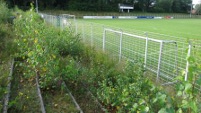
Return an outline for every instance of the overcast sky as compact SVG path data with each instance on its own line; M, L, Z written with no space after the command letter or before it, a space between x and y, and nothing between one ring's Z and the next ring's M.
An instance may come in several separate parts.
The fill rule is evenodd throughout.
M201 0L193 0L193 4L196 4L201 3Z

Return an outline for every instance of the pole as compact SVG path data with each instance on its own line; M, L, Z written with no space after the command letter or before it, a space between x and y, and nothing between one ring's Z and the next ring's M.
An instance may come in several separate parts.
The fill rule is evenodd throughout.
M121 29L120 40L120 44L119 48L120 46L119 51L119 63L121 61L122 55L122 43L123 31Z
M188 52L187 56L187 60L185 74L185 81L189 80L188 79L189 66L189 62L188 58L190 57L191 53L191 43L189 42Z
M201 8L200 4L201 6L201 0L200 2L198 11L198 15L200 15Z
M36 11L38 14L38 0L36 0Z
M190 15L190 19L192 16L192 7L193 3L191 3L191 8Z
M145 52L144 64L144 68L146 68L147 60L148 47L148 36L146 32L146 39Z
M157 82L158 82L160 74L161 63L162 57L163 46L163 42L164 41L160 42L160 49L159 53L160 51L159 56L158 63L157 76Z

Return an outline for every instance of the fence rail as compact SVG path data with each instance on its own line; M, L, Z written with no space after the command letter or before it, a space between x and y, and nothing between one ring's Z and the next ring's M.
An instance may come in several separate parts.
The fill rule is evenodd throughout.
M201 18L201 15L197 15L193 14L191 16L190 12L189 14L185 13L141 13L137 12L125 13L109 12L101 12L99 13L95 12L97 13L91 12L77 12L65 11L53 12L49 12L47 11L46 13L57 15L59 14L63 14L67 13L72 14L76 16L76 18L83 18L83 16L149 16L162 17L166 18L171 17L178 19L184 19L197 18Z
M107 53L111 56L120 61L124 58L133 61L140 61L144 63L144 67L155 75L155 79L164 81L163 85L164 84L175 83L175 76L181 75L182 72L185 73L185 80L187 80L188 72L188 66L189 62L187 60L187 56L194 55L195 52L201 51L201 40L191 40L187 41L182 38L175 37L162 34L146 32L134 30L130 31L126 30L126 31L122 30L122 29L104 25L92 23L80 20L75 20L75 18L57 16L42 14L45 21L59 27L62 29L66 27L70 27L76 34L79 34L83 42L95 48L95 49L102 50ZM201 87L196 83L196 88L201 91ZM65 25L64 20L70 23ZM194 52L187 52L187 50L192 51ZM198 62L201 62L201 60L197 59ZM201 77L198 74L197 78ZM188 43L191 42L191 44ZM201 69L200 72L201 74Z

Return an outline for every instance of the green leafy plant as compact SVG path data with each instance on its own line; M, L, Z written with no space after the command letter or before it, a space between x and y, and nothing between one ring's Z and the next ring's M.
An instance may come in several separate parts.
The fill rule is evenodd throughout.
M179 82L178 93L176 98L168 96L160 87L157 87L146 78L144 76L144 69L141 61L135 62L130 62L122 63L119 67L115 60L111 60L109 56L101 52L97 52L82 45L79 40L79 37L75 36L68 30L59 31L59 29L49 26L48 27L40 17L31 8L31 10L18 16L14 22L14 32L16 36L15 41L17 46L15 56L22 59L21 65L25 68L23 72L25 78L30 78L34 77L36 73L39 75L41 88L46 89L61 88L61 79L63 79L75 87L78 84L84 84L83 87L87 88L98 98L102 105L106 107L111 112L145 112L153 113L157 112L161 113L168 112L166 113L183 112L198 112L197 104L198 100L196 99L197 93L195 89L195 85L201 82L195 78L199 75L200 66L199 59L193 57L189 57L188 59L190 63L189 72L189 81L183 81L183 76L178 78ZM178 98L183 100L181 102L177 102L177 97Z
M17 45L17 51L16 49L15 57L22 59L22 64L26 70L23 75L27 77L32 77L36 75L36 72L40 77L40 84L42 88L48 88L48 89L56 87L58 82L61 80L62 71L64 67L62 64L61 59L67 55L78 55L81 51L81 49L79 45L79 41L78 37L73 36L70 32L63 30L65 31L60 31L59 29L49 26L48 28L45 22L41 19L39 15L35 13L33 9L30 10L30 11L20 14L17 15L19 16L15 19L14 24L15 31L16 37L15 42ZM63 55L62 51L63 52L69 52L65 55ZM78 51L77 53L73 51Z
M114 63L116 62L111 60L108 56L100 52L101 53L88 49L84 49L84 54L81 60L81 65L87 68L82 68L81 72L82 74L82 79L81 80L88 84L88 88L94 93L107 109L111 112L163 112L161 111L173 112L175 111L174 100L165 93L158 88L153 85L149 80L144 77L142 77L144 70L141 62L129 62L125 64L120 68Z
M192 51L191 56L188 56L187 59L190 65L189 64L188 71L188 79L186 82L184 78L185 74L184 72L181 76L176 77L178 78L176 79L179 80L179 84L177 86L177 96L183 100L178 104L180 108L178 111L182 112L191 113L196 113L200 112L199 99L197 98L199 95L200 90L195 88L197 84L198 85L201 85L201 79L200 75L201 65L201 56L200 52L195 49L197 48L194 48L190 51Z

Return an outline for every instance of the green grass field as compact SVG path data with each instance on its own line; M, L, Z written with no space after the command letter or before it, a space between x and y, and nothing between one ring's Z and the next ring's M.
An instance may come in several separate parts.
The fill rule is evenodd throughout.
M121 20L117 19L110 20L92 19L88 20L78 19L78 32L82 38L84 42L89 44L92 42L95 48L103 49L103 27L115 29L119 31L122 30L131 34L146 37L146 31L149 38L152 38L161 40L176 41L176 46L175 43L163 44L163 54L161 63L160 72L172 78L179 74L176 72L180 72L185 70L188 45L188 39L192 39L193 46L196 46L193 44L200 44L201 35L200 33L201 19L162 19L158 20L148 19ZM129 36L123 35L121 52L123 56L131 60L141 60L141 58L144 63L145 51L145 40ZM160 42L148 41L148 45L147 66L151 68L152 70L157 71L159 60ZM118 57L120 45L119 44L120 33L116 33L108 31L106 34L105 43L105 50L109 52L112 56ZM166 34L164 35L158 35L160 34ZM198 39L196 41L193 39Z
M95 23L102 24L109 26L120 28L123 30L129 30L129 31L133 30L137 30L151 32L157 33L164 34L172 36L180 37L184 38L188 38L193 39L191 38L197 39L201 39L201 34L200 30L201 24L201 19L159 19L161 20L153 19L143 19L125 20L114 19L112 20L105 20L98 19L94 20L83 20L81 21L91 22Z

